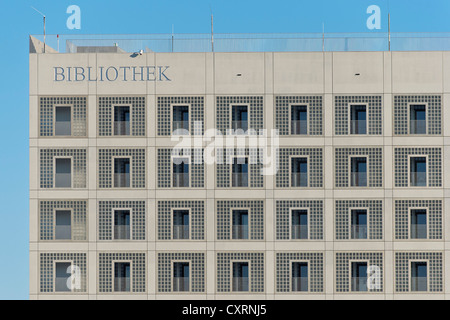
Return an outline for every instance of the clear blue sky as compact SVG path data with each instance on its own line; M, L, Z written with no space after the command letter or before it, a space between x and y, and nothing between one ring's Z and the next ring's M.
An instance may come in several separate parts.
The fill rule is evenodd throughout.
M321 32L323 21L328 32L366 32L367 6L374 4L381 7L383 18L382 31L387 31L388 0L198 0L88 0L0 0L0 106L4 110L0 128L1 143L0 168L0 198L2 205L0 226L0 299L28 299L28 94L28 34L42 34L42 18L29 7L34 6L47 15L47 34L116 34L171 33L173 24L177 33L208 33L210 29L210 7L215 15L215 33ZM392 17L392 32L450 32L450 0L390 0L390 9ZM67 7L74 4L80 6L82 13L82 29L74 31L66 29Z

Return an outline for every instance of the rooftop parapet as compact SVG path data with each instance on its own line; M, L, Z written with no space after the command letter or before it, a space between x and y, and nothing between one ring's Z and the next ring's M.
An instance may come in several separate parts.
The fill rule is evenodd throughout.
M375 32L371 33L285 33L259 34L200 34L170 34L126 35L46 35L46 53L115 52L119 53L153 52L320 52L324 51L333 52L360 51L450 51L450 33L390 33L392 34ZM36 35L30 37L30 42L40 43L44 41L43 35ZM35 50L43 46L30 45L30 53L43 52L43 50Z

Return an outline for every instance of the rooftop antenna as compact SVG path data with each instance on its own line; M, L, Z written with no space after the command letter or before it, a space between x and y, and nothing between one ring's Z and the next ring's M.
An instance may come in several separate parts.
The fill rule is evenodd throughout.
M212 48L212 52L214 52L214 23L213 14L211 6L210 5L211 19L211 40Z
M322 50L324 53L325 49L325 26L323 21L323 25L322 40Z
M44 53L46 53L46 15L41 12L35 8L31 6L32 10L33 9L41 15L43 16L43 24L44 40Z
M174 26L172 23L172 54L174 51Z
M391 28L390 11L390 1L388 0L388 41L389 51L391 51Z

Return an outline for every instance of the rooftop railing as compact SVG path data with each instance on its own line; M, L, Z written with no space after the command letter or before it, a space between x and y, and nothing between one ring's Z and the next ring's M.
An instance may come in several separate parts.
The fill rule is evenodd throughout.
M101 52L115 52L136 53L141 51L146 52L312 52L335 51L450 51L450 33L391 33L389 38L389 33L372 32L374 33L278 33L256 34L201 34L170 34L126 35L46 35L46 45L62 53ZM32 35L37 39L44 42L44 35Z

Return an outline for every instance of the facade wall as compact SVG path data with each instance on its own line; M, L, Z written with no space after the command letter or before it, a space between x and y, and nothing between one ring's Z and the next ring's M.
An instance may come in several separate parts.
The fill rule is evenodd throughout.
M320 53L148 53L133 58L128 54L30 54L30 298L35 299L73 298L88 299L134 298L139 299L252 299L342 299L367 297L377 299L428 298L445 299L450 292L450 254L448 250L450 178L447 168L450 155L450 125L443 120L450 116L446 103L450 103L450 52L327 52ZM249 109L249 127L253 129L279 129L280 169L277 175L261 176L261 155L258 149L247 144L242 151L229 148L217 154L222 163L207 163L205 158L193 166L189 188L172 187L172 151L181 138L171 135L171 109L177 105L188 105L190 117L190 137L195 138L214 127L232 139L232 105L246 105ZM160 82L132 81L88 81L54 82L54 67L138 66L155 64L169 66L170 81ZM351 261L367 261L381 269L381 288L362 294L351 291ZM81 268L81 289L70 293L54 292L55 268L56 261L73 263ZM369 237L363 240L351 239L347 226L351 218L348 209L368 207ZM249 208L250 238L243 240L231 239L231 208ZM308 187L292 187L289 182L289 158L296 155L308 157ZM131 209L132 240L113 240L113 209ZM173 292L172 263L190 262L192 279L189 293ZM70 210L73 215L72 240L54 240L55 209ZM427 239L410 239L410 208L428 209ZM189 209L191 222L190 239L175 240L172 234L174 208ZM349 127L350 105L366 105L368 112L367 135L352 135ZM291 292L291 264L296 261L308 263L309 287L308 292ZM114 294L114 266L116 262L130 263L132 278L131 292ZM427 157L427 186L411 187L409 175L411 155ZM428 265L428 292L411 292L411 263L415 261L426 261ZM232 187L232 160L235 155L249 158L249 187ZM291 239L291 210L300 208L308 210L308 239ZM72 166L72 188L54 188L56 158L70 158ZM366 187L352 187L350 157L368 158L368 183ZM426 133L411 135L408 122L411 104L426 104ZM114 136L114 106L131 106L130 136ZM249 262L249 292L232 292L233 262ZM55 106L71 106L71 135L55 136ZM114 187L114 162L116 158L130 158L130 188ZM292 135L291 105L306 105L308 128L305 135ZM206 149L210 141L204 140L192 147L190 157Z

